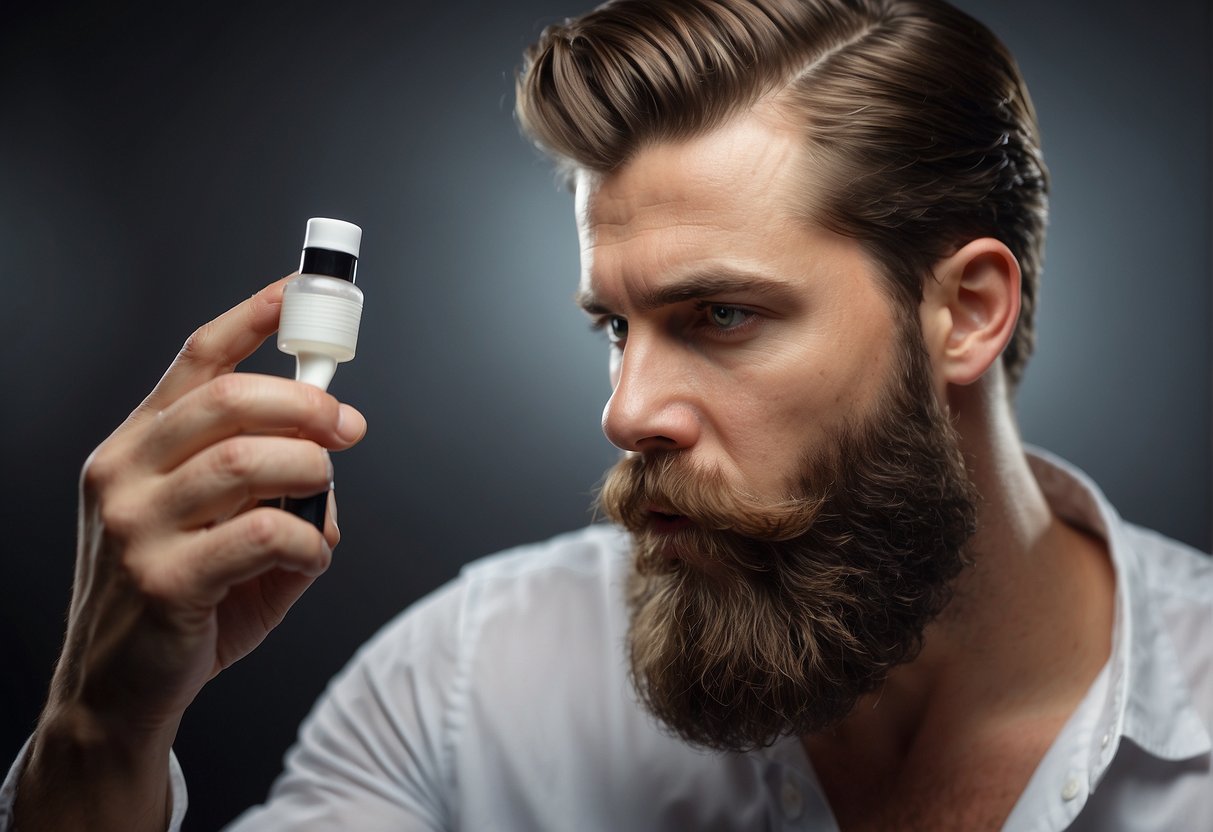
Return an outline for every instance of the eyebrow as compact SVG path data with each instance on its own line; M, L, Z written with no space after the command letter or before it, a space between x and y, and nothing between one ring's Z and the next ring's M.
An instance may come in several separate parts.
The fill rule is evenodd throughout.
M783 301L792 301L797 293L792 285L760 273L729 270L720 270L707 273L697 274L657 288L641 292L636 301L638 311L648 311L669 305L742 292ZM613 312L588 289L580 289L576 295L577 304L587 313L593 315L604 315Z

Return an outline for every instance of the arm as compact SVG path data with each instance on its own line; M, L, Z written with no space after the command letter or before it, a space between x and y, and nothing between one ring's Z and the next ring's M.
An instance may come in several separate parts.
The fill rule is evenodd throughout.
M347 448L362 438L366 424L359 412L317 389L284 379L231 372L277 328L284 278L195 332L152 393L87 460L81 479L77 564L66 638L18 791L13 820L22 832L68 828L163 830L169 815L169 751L184 711L207 680L252 651L328 564L339 533L330 518L323 535L305 521L277 509L257 506L258 500L285 494L303 496L323 491L332 479L327 450Z

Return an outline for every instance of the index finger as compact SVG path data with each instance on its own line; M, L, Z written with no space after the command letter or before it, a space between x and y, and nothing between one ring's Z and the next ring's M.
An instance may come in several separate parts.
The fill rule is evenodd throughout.
M164 409L192 390L220 375L232 372L238 363L251 355L278 328L283 292L286 283L296 275L292 273L265 287L248 299L200 327L189 336L174 360L153 390L132 415L132 421L140 421L144 416Z

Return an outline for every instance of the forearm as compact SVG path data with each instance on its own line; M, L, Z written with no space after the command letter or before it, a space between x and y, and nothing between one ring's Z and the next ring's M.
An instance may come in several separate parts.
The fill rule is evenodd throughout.
M14 828L26 832L75 829L163 832L167 828L171 810L169 759L175 724L150 731L115 731L75 707L48 708L39 725L27 763L20 779L14 809Z
M312 523L257 502L275 496L316 494L333 481L328 451L353 446L366 430L360 413L313 387L284 379L232 372L233 363L251 354L277 326L285 278L197 330L149 397L90 456L81 475L79 548L68 632L47 705L17 783L12 819L21 832L73 829L164 830L173 812L183 812L183 798L173 807L171 748L182 713L208 679L253 650L329 563L339 535L331 520L321 533Z

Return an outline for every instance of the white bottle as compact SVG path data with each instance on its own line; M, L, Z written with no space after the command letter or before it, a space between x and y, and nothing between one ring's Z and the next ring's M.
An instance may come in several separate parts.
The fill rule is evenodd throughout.
M284 291L277 342L280 351L296 356L296 379L326 390L338 363L348 361L355 355L364 294L354 284L362 232L359 226L337 219L313 218L308 220L298 276L287 283ZM324 533L328 490L316 495L301 498L283 497L269 502L310 522Z
M290 281L285 288L277 344L282 352L296 356L296 379L326 390L338 364L351 360L355 354L364 294L354 283L362 233L360 226L336 219L313 218L308 220L298 277Z

